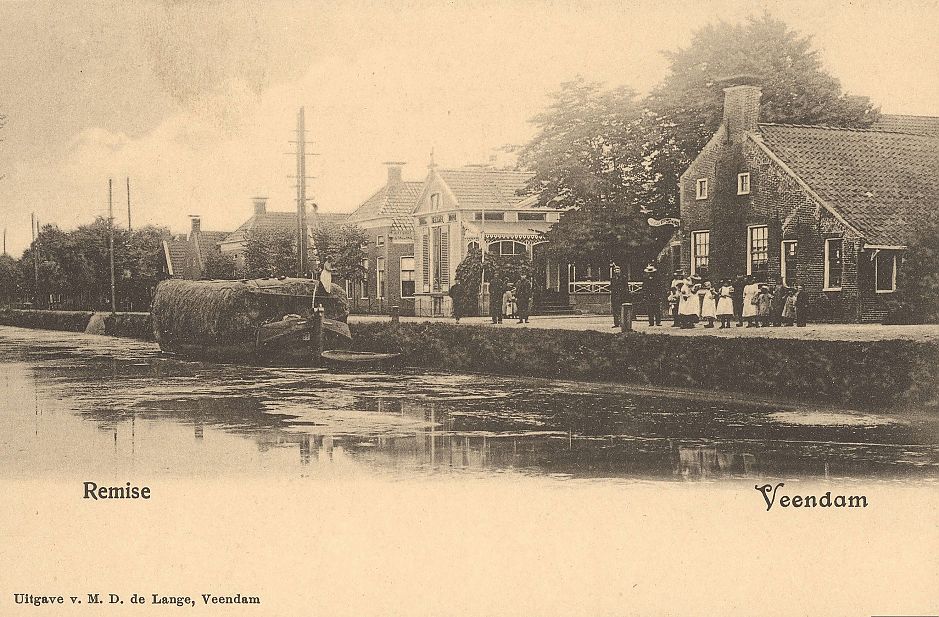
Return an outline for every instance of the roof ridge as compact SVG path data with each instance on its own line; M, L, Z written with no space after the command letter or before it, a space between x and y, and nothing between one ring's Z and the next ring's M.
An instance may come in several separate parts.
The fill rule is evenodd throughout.
M847 132L868 133L878 133L897 134L921 137L929 137L929 135L915 132L894 129L874 128L839 127L835 126L823 125L793 124L760 122L757 126L761 127L766 126L772 127L817 129Z

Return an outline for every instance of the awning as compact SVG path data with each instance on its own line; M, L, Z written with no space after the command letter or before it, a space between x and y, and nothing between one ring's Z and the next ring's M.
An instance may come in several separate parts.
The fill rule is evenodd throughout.
M468 232L466 236L479 238L484 234L486 241L511 240L540 240L542 233L550 229L552 223L531 221L511 222L497 221L481 223L477 221L472 223L468 222L463 223L464 229Z

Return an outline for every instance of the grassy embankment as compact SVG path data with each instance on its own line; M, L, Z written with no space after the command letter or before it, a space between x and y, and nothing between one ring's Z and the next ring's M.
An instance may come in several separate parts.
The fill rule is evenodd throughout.
M373 322L351 324L354 349L400 353L403 365L433 369L579 380L593 380L663 387L692 388L756 394L763 398L782 397L844 405L884 408L911 405L936 405L939 400L939 344L904 340L886 340L870 342L755 338L686 337L604 333L589 331L522 329L503 330L450 324ZM87 312L29 311L0 310L0 325L84 332L94 313ZM105 334L152 340L150 315L142 313L101 314Z

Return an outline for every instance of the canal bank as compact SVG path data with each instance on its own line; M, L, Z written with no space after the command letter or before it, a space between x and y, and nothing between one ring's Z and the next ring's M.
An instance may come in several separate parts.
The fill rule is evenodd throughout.
M872 408L927 405L935 408L939 402L939 344L933 341L889 340L855 341L702 336L688 337L529 328L501 329L426 322L351 322L354 350L400 353L403 365L437 370L594 381L733 392ZM0 325L84 332L153 340L149 314L6 310L0 312Z

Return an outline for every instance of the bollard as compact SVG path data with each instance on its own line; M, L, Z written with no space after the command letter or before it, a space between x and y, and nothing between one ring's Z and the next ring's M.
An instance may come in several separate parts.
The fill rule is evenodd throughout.
M632 303L622 303L621 308L620 324L622 332L632 332L633 307Z
M400 323L400 309L398 305L392 305L390 309L391 321L393 323Z
M321 357L324 350L324 332L323 328L324 310L322 306L317 306L313 312L313 325L311 335L311 343L314 362L318 364L321 362Z

